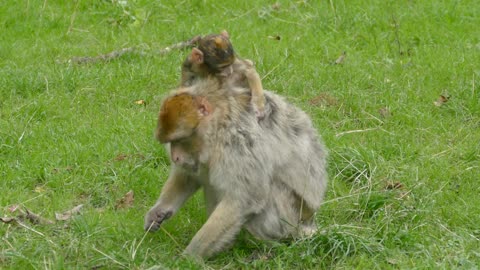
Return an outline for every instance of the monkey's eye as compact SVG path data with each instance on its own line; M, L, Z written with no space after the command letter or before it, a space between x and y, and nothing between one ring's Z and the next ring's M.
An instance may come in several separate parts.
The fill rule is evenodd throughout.
M184 68L190 70L192 66L192 63L188 61L185 61L182 66Z
M170 141L171 144L180 145L184 144L187 140L186 138L177 138L175 139Z

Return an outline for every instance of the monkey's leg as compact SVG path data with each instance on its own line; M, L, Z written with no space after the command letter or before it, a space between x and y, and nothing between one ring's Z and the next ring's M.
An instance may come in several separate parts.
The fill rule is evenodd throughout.
M193 238L183 253L195 257L206 258L219 251L235 238L235 236L239 231L245 220L245 209L239 208L239 203L226 199L222 199L219 203L206 222Z
M179 169L173 168L169 178L162 189L161 195L154 206L146 213L145 220L144 229L148 231L157 231L161 223L175 214L187 199L199 188L199 184L191 179L188 175Z
M259 75L255 69L254 68L252 63L252 66L247 67L245 71L245 75L246 77L251 91L252 99L251 101L254 108L256 114L258 118L262 118L264 117L264 113L265 99L263 93L263 89L261 79Z

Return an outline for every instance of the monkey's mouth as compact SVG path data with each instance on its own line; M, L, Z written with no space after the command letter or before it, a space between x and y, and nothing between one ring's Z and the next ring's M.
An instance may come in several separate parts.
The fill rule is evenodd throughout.
M193 172L195 174L197 174L199 170L199 166L198 162L192 162L190 163L184 163L176 165L179 166L184 169L188 171Z

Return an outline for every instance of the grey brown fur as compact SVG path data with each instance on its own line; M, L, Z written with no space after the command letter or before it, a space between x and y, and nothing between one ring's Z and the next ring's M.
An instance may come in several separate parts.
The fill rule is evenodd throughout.
M314 214L323 200L327 184L326 160L327 152L309 118L305 113L275 94L265 91L265 117L259 121L255 116L250 100L250 90L243 88L224 88L215 80L205 79L190 87L181 89L182 93L205 97L215 107L210 119L199 124L197 133L203 142L202 150L193 157L198 166L178 166L172 163L171 173L156 204L150 209L145 218L145 230L156 230L164 220L175 214L184 202L202 186L204 191L208 220L197 233L186 248L185 253L193 256L206 258L220 251L230 243L242 227L260 239L279 239L313 234L316 229Z

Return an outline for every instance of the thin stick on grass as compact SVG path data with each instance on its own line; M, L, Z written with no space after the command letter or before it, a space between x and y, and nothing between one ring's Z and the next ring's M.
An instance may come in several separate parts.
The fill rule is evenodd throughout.
M29 221L34 224L49 225L55 224L55 222L45 218L37 214L36 214L25 208L25 215L24 217Z
M165 228L161 227L160 227L163 232L169 236L172 241L176 244L178 248L182 248L182 247L175 239Z
M132 47L128 47L113 51L108 53L95 56L72 57L72 58L66 61L67 63L78 64L90 64L98 62L108 62L121 57L127 54L137 53L140 54L145 54L140 48L140 46L134 46ZM173 50L186 48L191 47L195 44L200 40L201 36L197 36L185 41L179 42L156 51L153 51L153 53L161 55L166 54Z
M257 9L255 8L253 8L247 11L242 14L238 15L240 16L233 17L225 21L226 22L228 22L236 20L241 18L247 15L253 11Z
M369 129L357 130L351 130L343 132L338 133L334 136L339 137L340 137L347 134L356 133L372 131L374 130L378 130L380 128L367 128Z
M193 46L194 45L202 38L200 37L202 36L198 35L186 41L179 42L167 47L161 49L156 52L157 54L161 54L161 55L169 53L172 50L177 49L181 49Z
M392 14L392 20L394 24L395 30L394 32L395 36L395 42L396 42L398 47L398 51L399 55L401 55L403 54L402 47L399 35L399 27L400 27L398 22L397 21L396 17Z
M472 98L475 98L475 73L473 73L472 78Z
M182 248L181 246L169 232L162 226L160 226L160 228L174 243L178 246L176 247ZM142 242L146 235L151 229L154 224L153 222L149 227L147 231L141 240ZM137 249L139 245L140 247L141 241L138 246L137 245Z
M129 268L124 264L122 264L122 263L118 261L114 258L107 254L101 251L95 247L93 247L93 250L97 251L99 253L112 261L117 264L121 266L126 269Z
M34 229L28 226L22 222L18 220L16 220L17 224L26 229L36 234L37 234L42 237L48 242L54 246L58 246L51 240L46 238L45 234Z
M135 51L137 47L131 47L127 48L123 48L106 54L102 54L97 56L91 57L87 56L83 57L74 57L67 61L68 63L81 64L85 64L98 62L103 61L103 62L107 62L120 57L127 53L131 53Z
M70 24L66 34L69 35L71 32L73 28L74 20L75 22L77 10L80 2L80 0L79 0L77 1L76 1L73 13L70 19Z
M263 76L262 77L261 79L264 80L266 78L274 71L282 65L283 65L286 60L287 60L288 56L286 56L283 60L271 69Z

